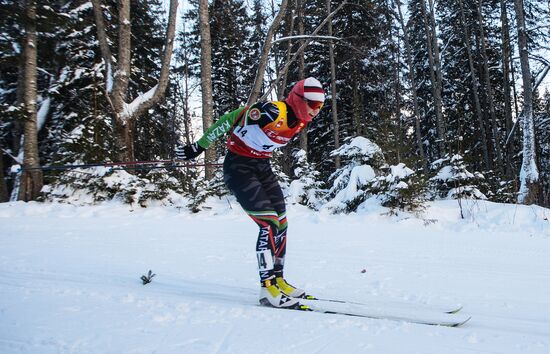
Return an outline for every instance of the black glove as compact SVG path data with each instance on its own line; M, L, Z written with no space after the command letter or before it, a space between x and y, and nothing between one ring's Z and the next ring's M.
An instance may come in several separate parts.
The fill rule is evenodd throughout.
M184 146L179 144L176 146L175 151L175 155L178 160L190 160L195 158L201 154L205 149L195 142L196 143L189 144Z

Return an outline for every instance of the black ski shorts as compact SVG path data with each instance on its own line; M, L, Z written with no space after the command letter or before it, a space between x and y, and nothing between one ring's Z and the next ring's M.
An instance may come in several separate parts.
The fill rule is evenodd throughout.
M279 184L271 168L270 159L262 159L245 157L229 152L225 158L223 167L224 175L224 179L227 186L235 196L237 200L246 212L255 212L274 211L278 214L284 214L286 210L283 193Z

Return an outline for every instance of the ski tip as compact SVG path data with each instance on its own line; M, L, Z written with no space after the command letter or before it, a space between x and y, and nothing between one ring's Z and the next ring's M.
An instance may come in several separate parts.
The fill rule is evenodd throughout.
M461 322L456 323L450 326L453 327L459 327L463 325L469 321L472 317L471 316L469 317L468 318Z
M277 307L272 305L267 299L263 298L259 300L259 305L263 307L267 307L277 309L286 309L290 310L307 311L314 311L313 309L306 305L301 304L297 303L291 306L285 307Z
M308 300L319 300L319 299L313 296L308 294L304 294L302 297L303 299Z
M455 314L459 312L463 309L463 306L461 305L456 308L452 310L448 311L445 312L448 314Z
M297 304L295 308L294 309L302 311L313 311L313 309L312 309L308 306L307 305Z

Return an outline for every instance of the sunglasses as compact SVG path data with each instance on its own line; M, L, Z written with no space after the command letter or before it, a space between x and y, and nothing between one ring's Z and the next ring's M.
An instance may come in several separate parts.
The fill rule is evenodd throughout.
M323 107L324 103L325 102L310 100L304 97L304 96L299 95L297 96L301 97L312 110L316 110L319 109L319 110Z

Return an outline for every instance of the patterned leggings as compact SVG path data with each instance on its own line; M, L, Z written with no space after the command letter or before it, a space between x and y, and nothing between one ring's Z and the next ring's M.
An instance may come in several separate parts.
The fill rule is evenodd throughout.
M260 228L256 246L260 281L264 281L275 276L282 276L286 249L286 239L287 227L286 210L283 193L271 167L269 159L260 159L244 157L228 152L225 158L223 167L225 183L234 195L239 203L246 212Z

